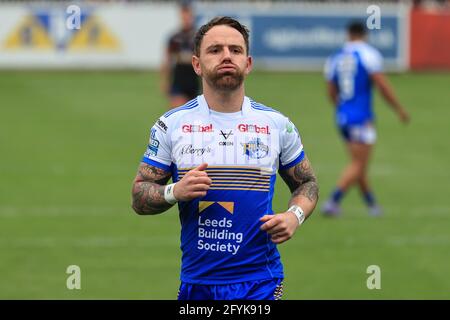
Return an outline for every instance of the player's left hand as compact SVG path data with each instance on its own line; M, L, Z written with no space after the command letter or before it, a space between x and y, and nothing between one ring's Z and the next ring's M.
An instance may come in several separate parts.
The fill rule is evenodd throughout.
M260 218L260 221L265 223L259 228L262 230L268 232L271 236L272 242L276 244L280 244L292 238L292 237L296 231L298 224L298 220L293 212L285 212L280 214L270 215L265 215Z
M402 108L401 110L400 108L399 115L400 121L406 124L408 124L410 120L410 116L406 111L406 110Z

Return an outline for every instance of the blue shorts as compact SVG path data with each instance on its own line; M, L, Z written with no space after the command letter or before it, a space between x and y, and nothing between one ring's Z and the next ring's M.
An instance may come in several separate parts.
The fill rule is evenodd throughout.
M370 122L365 124L356 124L339 126L340 133L345 141L350 142L354 142L373 145L376 141L376 131L374 127Z
M224 285L209 285L181 283L178 295L178 300L280 300L283 293L283 279L269 279L265 280L247 281L245 282L228 284Z

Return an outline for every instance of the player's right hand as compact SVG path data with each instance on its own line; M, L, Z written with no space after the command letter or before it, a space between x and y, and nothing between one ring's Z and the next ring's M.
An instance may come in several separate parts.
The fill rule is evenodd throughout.
M189 201L201 197L205 196L211 185L213 181L208 176L205 170L209 164L203 163L197 167L187 172L180 181L175 184L174 190L174 194L175 198L179 201Z

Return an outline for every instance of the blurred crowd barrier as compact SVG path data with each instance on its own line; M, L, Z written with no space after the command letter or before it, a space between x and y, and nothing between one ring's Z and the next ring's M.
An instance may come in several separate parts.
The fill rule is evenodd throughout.
M351 20L365 21L370 28L369 41L383 53L387 70L406 70L412 68L450 68L450 17L448 9L430 10L414 2L391 1L375 4L351 1L337 2L252 1L244 2L199 1L193 3L198 26L216 15L229 15L239 19L251 29L251 53L254 57L257 68L275 70L321 70L326 57L340 48L345 40L345 27ZM101 69L157 69L163 58L165 45L168 37L180 25L177 3L173 1L81 1L75 2L53 1L44 2L26 1L0 1L0 69L28 68Z
M410 58L410 68L415 70L418 69L445 69L450 70L450 7L446 10L425 9L417 8L411 11L410 19L411 29Z
M0 68L45 68L85 69L99 68L104 69L115 68L147 69L157 67L163 54L165 39L178 25L178 15L176 3L138 3L116 2L22 2L12 3L0 2Z
M258 67L266 69L285 70L321 70L327 57L338 50L346 40L346 27L349 22L356 20L367 23L373 28L369 33L369 41L383 53L388 70L403 70L407 68L408 60L408 16L410 6L402 3L388 3L378 6L374 6L367 3L299 3L286 2L282 3L236 3L231 6L226 3L199 3L197 12L199 23L203 22L216 15L224 14L233 16L238 18L251 28L251 52Z

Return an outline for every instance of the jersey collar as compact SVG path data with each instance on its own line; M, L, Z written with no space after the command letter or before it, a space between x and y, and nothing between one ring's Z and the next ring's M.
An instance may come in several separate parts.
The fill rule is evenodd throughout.
M242 103L241 112L242 116L244 116L248 115L251 110L251 105L250 98L246 96L244 96L243 105ZM199 95L198 98L198 102L200 107L203 112L210 114L212 110L211 111L205 99L204 95Z

